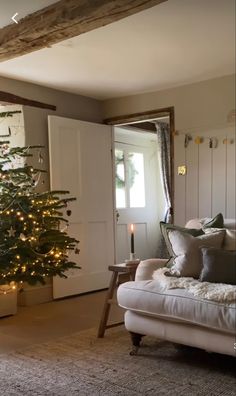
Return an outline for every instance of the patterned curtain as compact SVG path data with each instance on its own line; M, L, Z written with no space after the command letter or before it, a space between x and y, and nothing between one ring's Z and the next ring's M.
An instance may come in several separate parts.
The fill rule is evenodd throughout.
M162 183L165 201L165 211L163 215L163 220L168 223L172 223L172 208L171 185L171 164L170 141L170 132L169 125L166 123L156 121L155 124L157 132L158 154L158 158L160 166L161 179ZM158 257L163 258L168 258L169 256L164 239L162 236L159 242Z
M165 201L166 204L164 216L164 221L170 223L172 220L172 212L171 189L171 165L170 142L170 131L168 123L159 122L155 122L156 129L157 131L158 153L160 168Z

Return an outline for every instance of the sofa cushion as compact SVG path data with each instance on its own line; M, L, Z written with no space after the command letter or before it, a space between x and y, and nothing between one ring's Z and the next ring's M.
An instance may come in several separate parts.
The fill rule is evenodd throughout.
M185 289L172 289L163 291L163 288L154 280L144 281L128 282L119 286L117 295L119 305L128 310L132 310L143 315L163 318L167 320L184 322L199 325L217 330L223 331L229 333L235 334L236 324L236 303L218 303L208 300L206 300L195 297Z
M187 233L175 230L168 230L168 235L172 250L173 258L172 265L170 269L170 274L177 276L191 277L198 278L200 274L202 267L202 259L200 249L201 245L202 246L221 248L223 240L225 234L225 230L220 230L220 231L196 237L187 234Z
M232 229L229 229L225 228L225 234L222 248L225 250L234 251L236 250L236 230ZM209 234L211 233L218 232L222 229L216 228L209 228L204 230L205 234Z
M224 219L222 214L220 213L218 214L213 218L209 221L203 222L203 229L206 228L213 228L211 227L219 228L223 228L224 226Z
M224 250L235 251L236 249L236 230L230 229L226 229L226 234L224 239L223 248Z
M222 214L220 213L213 218L196 218L188 220L185 226L187 228L193 228L197 229L213 227L224 228L232 228L232 225L235 224L235 220L231 219L224 219Z
M223 228L231 229L235 229L236 227L236 219L224 219L224 223ZM202 218L204 219L199 219L199 221L201 225L201 227L205 224L210 222L211 220L211 218ZM191 220L189 222L191 225ZM197 220L196 218L195 220ZM220 228L222 228L221 226Z
M168 223L162 222L160 222L160 227L162 235L166 244L167 249L170 256L171 257L173 256L173 252L171 243L170 243L168 231L176 230L184 232L193 236L196 237L204 234L203 230L202 229L188 228L183 227Z
M224 228L231 229L236 229L236 219L224 219Z
M236 285L236 251L230 252L232 251L227 251L222 249L208 248L201 248L202 255L203 259L203 268L199 278L201 282L208 282L229 284Z

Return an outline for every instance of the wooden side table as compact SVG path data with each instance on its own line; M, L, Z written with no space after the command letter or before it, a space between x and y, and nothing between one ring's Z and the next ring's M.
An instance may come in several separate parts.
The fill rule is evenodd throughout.
M135 276L135 274L138 264L132 264L132 266L128 266L124 263L120 263L122 264L117 264L111 265L108 267L109 271L112 271L112 274L110 284L107 293L101 318L97 336L99 338L103 338L105 333L106 329L121 325L125 322L120 322L107 325L107 323L110 311L111 304L114 303L113 297L117 282L118 275L122 273L129 274L129 276L130 280L134 280Z

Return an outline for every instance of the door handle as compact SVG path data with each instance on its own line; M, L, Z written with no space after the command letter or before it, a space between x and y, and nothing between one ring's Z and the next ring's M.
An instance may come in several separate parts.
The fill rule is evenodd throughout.
M120 221L119 220L120 215L117 209L116 212L116 222Z

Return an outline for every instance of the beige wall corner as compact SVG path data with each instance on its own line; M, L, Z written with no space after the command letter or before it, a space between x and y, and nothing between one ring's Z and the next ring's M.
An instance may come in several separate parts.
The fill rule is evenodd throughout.
M103 111L104 119L121 115L147 111L171 106L175 106L175 123L176 129L194 128L204 126L204 127L218 125L226 124L227 120L227 116L230 110L235 108L235 75L228 75L222 77L182 86L166 90L158 91L118 98L111 99L103 101Z

